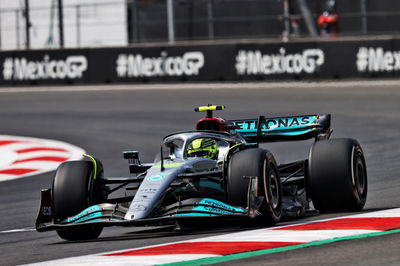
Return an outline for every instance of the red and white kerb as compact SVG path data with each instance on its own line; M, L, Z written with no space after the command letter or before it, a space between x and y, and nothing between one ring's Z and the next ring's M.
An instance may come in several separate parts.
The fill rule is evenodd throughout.
M183 241L116 251L98 254L68 258L44 262L41 262L37 265L91 265L95 264L108 265L158 265L178 262L182 265L191 265L191 260L206 259L210 259L227 255L253 251L264 250L294 246L309 243L316 241L324 241L334 239L341 239L354 236L366 236L392 230L400 229L400 208L367 213L343 217L339 217L330 219L307 222L291 225L246 231L194 239Z
M78 147L64 142L52 140L27 137L10 136L6 135L0 135L0 182L38 174L55 170L59 164L65 161L82 159L82 155L86 152Z

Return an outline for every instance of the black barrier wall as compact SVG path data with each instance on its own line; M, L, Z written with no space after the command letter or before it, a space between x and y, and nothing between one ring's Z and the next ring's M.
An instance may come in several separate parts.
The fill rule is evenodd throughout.
M0 62L2 70L0 74L0 82L2 86L17 85L90 84L113 83L157 82L202 81L228 81L311 79L390 77L400 77L400 39L388 39L384 40L298 42L284 43L249 43L214 45L123 48L77 49L21 51L0 52Z

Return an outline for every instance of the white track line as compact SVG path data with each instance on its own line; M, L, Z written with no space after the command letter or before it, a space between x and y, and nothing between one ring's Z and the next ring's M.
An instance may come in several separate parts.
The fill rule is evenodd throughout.
M134 260L130 257L103 257L102 256L100 260L97 256L88 256L76 257L76 260L71 260L70 258L58 260L43 262L35 264L26 264L29 265L47 266L62 265L92 266L95 265L106 265L137 266L146 266L177 262L184 261L201 259L204 258L216 257L219 255L201 254L189 254L185 255L162 255L152 256L150 261L148 256L135 256Z
M36 229L32 227L26 227L28 228L14 229L2 231L0 231L0 234L13 233L23 232L27 232L36 231Z
M310 231L278 230L271 230L261 229L259 230L251 231L251 241L264 241L268 238L268 241L281 242L305 242L318 241L341 237L345 237L350 236L370 233L377 232L376 230L318 230ZM186 241L189 242L217 241L220 242L245 241L249 241L249 232L245 232L233 233L233 234L202 238Z

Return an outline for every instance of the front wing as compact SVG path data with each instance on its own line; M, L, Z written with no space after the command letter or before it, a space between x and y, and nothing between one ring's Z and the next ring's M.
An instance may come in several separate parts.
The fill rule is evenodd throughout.
M264 198L256 195L257 187L256 177L251 180L249 187L248 200L248 206L244 207L233 206L217 200L209 198L193 198L180 201L160 209L157 213L143 219L137 219L127 220L124 218L127 208L117 204L104 203L91 206L77 214L58 223L54 223L53 212L51 206L51 189L42 190L42 196L40 210L36 222L36 230L42 232L52 230L90 226L94 225L111 226L138 226L167 224L174 221L181 220L216 219L236 220L253 218L259 215L258 209Z

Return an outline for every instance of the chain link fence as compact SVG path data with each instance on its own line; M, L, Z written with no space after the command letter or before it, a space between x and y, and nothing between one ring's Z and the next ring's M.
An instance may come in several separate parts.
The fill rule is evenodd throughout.
M88 3L77 1L80 4L68 4L69 1L64 0L63 13L64 35L65 43L64 47L69 48L73 48L103 46L126 45L127 41L126 0L115 0L111 2ZM54 0L35 2L38 5L30 5L29 12L30 27L29 31L30 37L30 48L37 49L43 49L56 48L60 47L58 11L56 1ZM26 28L26 14L24 6L17 8L4 8L0 9L0 21L1 49L5 50L14 49L24 49L27 47Z
M288 40L312 36L312 28L318 33L317 22L318 16L325 11L325 1L317 0L132 0L108 0L101 2L73 1L64 0L63 13L65 48L119 46L140 43L238 39L270 38L280 40L285 36ZM390 0L336 0L339 23L339 36L374 34L397 34L400 26L400 1ZM32 5L29 10L30 24L29 35L31 40L29 48L39 49L60 48L59 25L56 0L39 1L39 5ZM0 49L5 50L27 49L26 32L26 14L24 6L5 8L0 8Z

